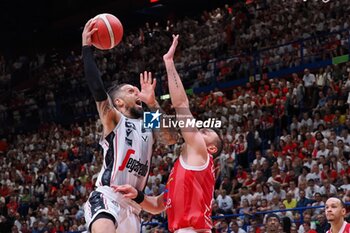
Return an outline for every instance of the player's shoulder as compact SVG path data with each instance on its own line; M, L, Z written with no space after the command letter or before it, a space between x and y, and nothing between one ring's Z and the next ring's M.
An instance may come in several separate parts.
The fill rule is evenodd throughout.
M346 222L345 229L344 227L343 233L350 233L350 223ZM331 233L330 229L329 232Z

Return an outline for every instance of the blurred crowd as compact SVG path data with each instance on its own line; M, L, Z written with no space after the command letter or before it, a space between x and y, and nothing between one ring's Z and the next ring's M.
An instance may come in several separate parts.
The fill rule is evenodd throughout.
M203 119L216 118L222 121L221 135L224 141L224 151L215 160L217 178L213 206L213 216L242 213L242 217L214 220L215 232L264 232L264 215L255 213L263 211L322 205L327 197L336 195L350 202L349 160L350 150L350 94L350 62L314 70L306 69L301 73L270 80L264 78L230 90L215 90L209 93L189 96L191 109L195 117ZM81 56L72 51L66 57L54 50L49 53L37 55L31 59L21 57L10 63L0 56L0 83L1 97L4 101L0 101L0 135L6 135L0 142L0 232L48 233L85 230L82 206L94 186L94 181L102 163L102 155L98 143L102 126L97 118L95 106L83 77ZM156 93L166 93L167 84L161 59L169 45L172 33L181 33L180 48L175 61L186 87L198 87L240 78L251 75L254 57L263 72L299 65L302 52L307 63L348 53L348 31L323 37L323 33L334 32L349 28L349 16L344 13L350 8L349 0L325 3L318 1L255 1L249 5L239 2L206 12L198 17L152 24L148 23L137 31L130 32L116 49L106 52L96 51L96 59L106 86L115 81L136 84L138 74L146 69L153 71L161 84ZM151 173L145 191L146 195L157 195L162 192L173 163L180 153L182 142L180 138L178 144L172 147L156 146L152 161ZM322 209L308 209L301 216L300 211L277 212L283 222L281 232L325 232L328 226ZM141 213L143 222L159 222L160 226L143 226L143 232L166 232L166 216ZM16 88L12 81L21 77L28 70L32 70L29 79L35 79L34 83L25 83L26 89L22 91L7 91ZM169 99L161 102L166 111L172 111ZM294 41L309 38L302 45ZM282 44L287 45L265 50L261 50Z

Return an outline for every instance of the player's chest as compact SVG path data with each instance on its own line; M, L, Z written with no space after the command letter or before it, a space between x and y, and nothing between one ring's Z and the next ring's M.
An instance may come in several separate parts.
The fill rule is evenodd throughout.
M153 137L152 130L143 128L140 122L137 122L126 119L122 128L121 126L121 130L120 135L124 138L120 138L121 141L124 141L125 145L128 146L133 147L137 145L140 146L145 146L152 145L153 141Z

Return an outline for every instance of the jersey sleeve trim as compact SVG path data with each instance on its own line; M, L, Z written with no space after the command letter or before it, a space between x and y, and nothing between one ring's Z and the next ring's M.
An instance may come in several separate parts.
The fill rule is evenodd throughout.
M194 166L186 164L186 163L183 159L182 155L180 155L179 160L182 167L186 170L197 171L201 171L205 170L208 166L210 161L210 155L207 156L207 160L205 164L201 166Z

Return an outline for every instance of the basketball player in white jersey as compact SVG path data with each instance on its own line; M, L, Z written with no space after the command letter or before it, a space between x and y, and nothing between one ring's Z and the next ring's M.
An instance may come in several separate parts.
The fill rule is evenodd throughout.
M126 84L111 87L107 93L104 88L98 69L94 60L91 48L91 35L97 30L93 28L93 20L90 20L85 26L82 36L83 56L85 76L90 90L95 100L100 118L103 125L103 137L100 143L103 149L103 154L104 158L102 167L96 182L96 189L90 194L89 198L84 207L88 230L94 233L123 233L128 232L133 233L140 232L140 220L138 216L141 209L139 203L142 201L138 199L133 200L127 199L118 193L113 192L111 186L116 185L130 184L140 190L144 189L147 179L151 163L152 148L154 141L152 130L143 128L141 117L143 116L142 101L152 110L159 109L159 106L155 98L154 89L156 85L155 78L153 81L150 73L145 72L140 75L141 93L137 87ZM168 144L172 144L177 141L169 131L158 131L159 138L162 138Z

